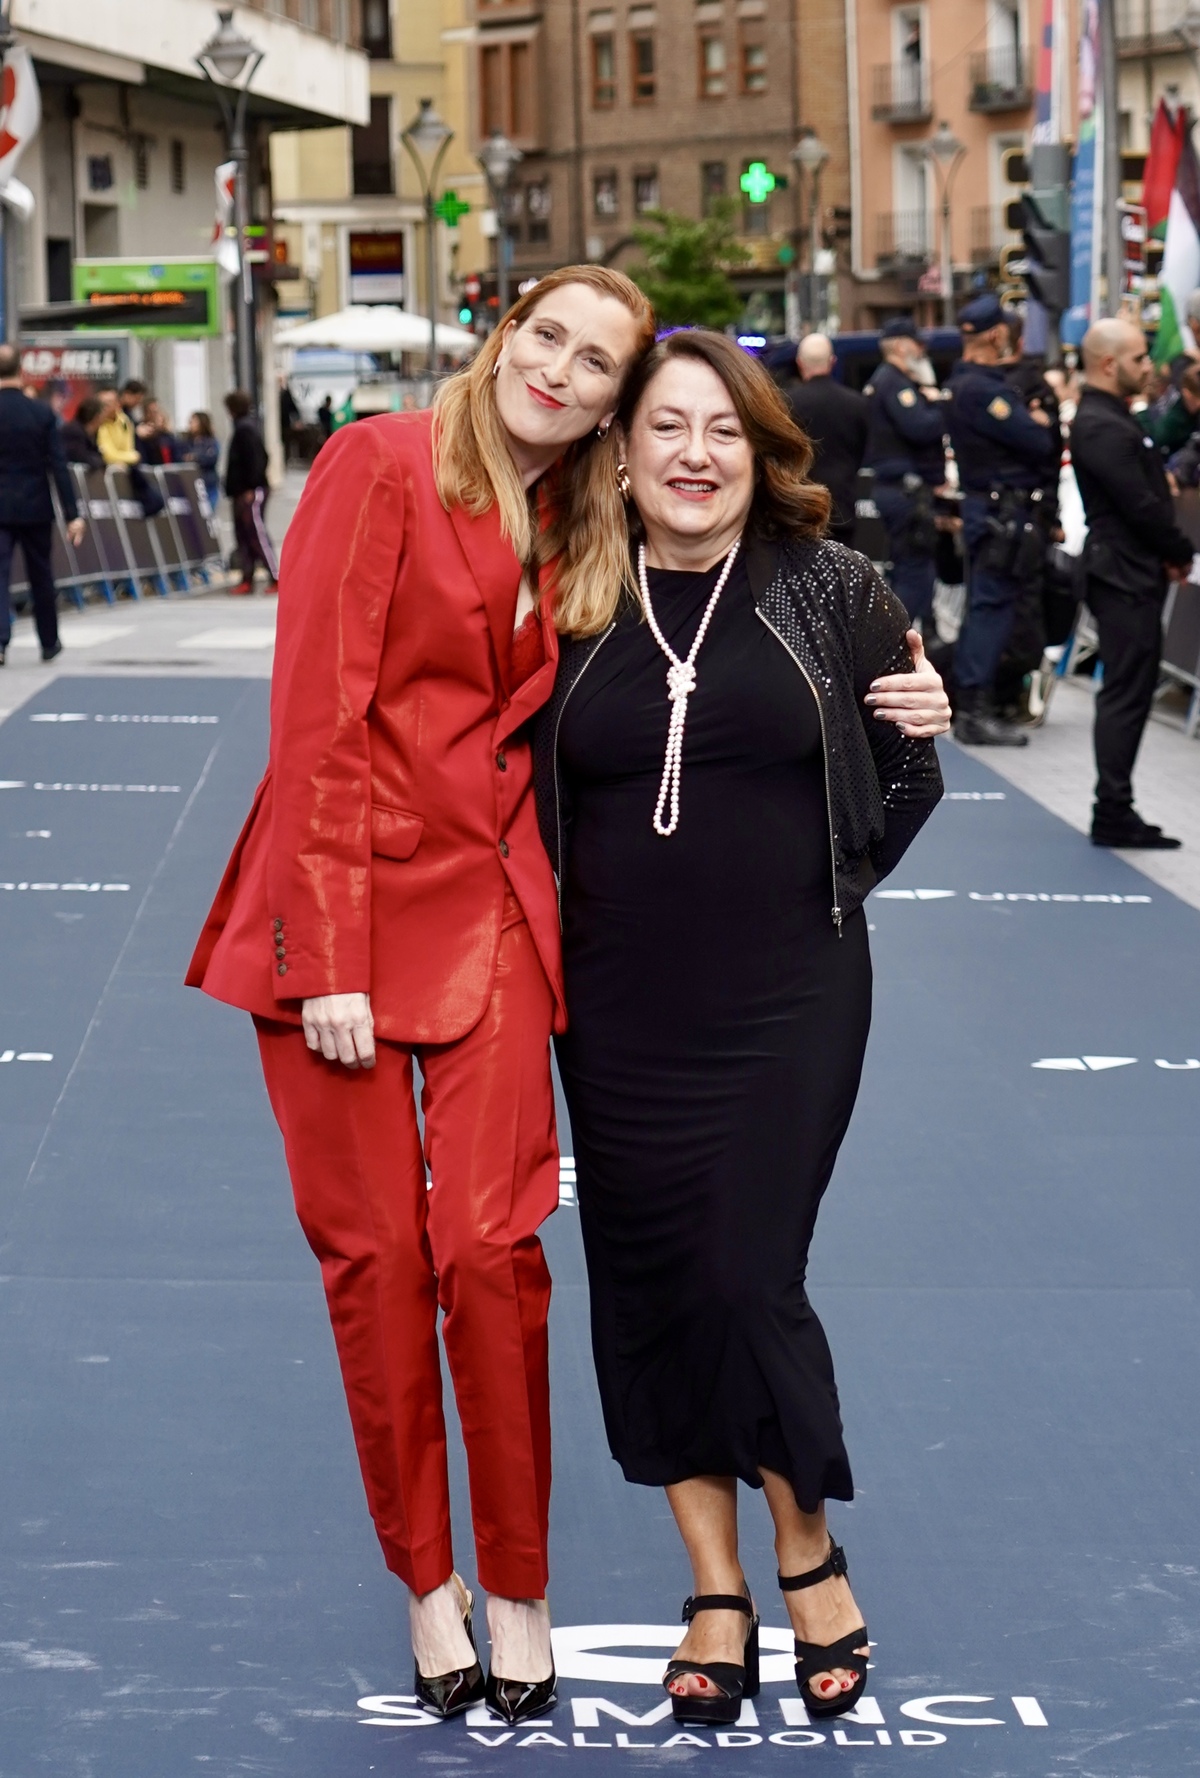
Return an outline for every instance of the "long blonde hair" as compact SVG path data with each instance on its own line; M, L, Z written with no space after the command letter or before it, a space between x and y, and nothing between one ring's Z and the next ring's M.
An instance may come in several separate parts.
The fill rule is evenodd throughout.
M554 270L518 299L466 369L442 384L434 399L434 470L439 497L447 509L457 505L476 517L497 506L503 532L519 558L538 571L552 565L555 621L559 631L588 635L606 625L612 584L628 582L630 576L626 518L616 479L616 437L592 434L570 445L539 485L539 511L533 511L507 444L495 402L494 375L508 325L525 326L545 297L564 285L581 284L626 306L639 326L634 362L654 343L654 314L642 291L620 271L588 263ZM542 576L541 593L549 593L547 577Z

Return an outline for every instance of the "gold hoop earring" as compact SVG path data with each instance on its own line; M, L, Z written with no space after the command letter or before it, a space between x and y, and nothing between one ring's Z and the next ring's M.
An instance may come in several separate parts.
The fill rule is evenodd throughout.
M616 468L616 482L619 493L624 500L629 500L632 486L626 462L620 461Z
M596 429L597 435L600 439L606 439L611 426L611 420L598 425Z

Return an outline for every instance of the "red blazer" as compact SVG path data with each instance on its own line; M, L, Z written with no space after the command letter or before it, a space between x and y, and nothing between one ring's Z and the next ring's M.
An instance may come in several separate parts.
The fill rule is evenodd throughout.
M541 615L547 662L510 696L509 675L520 567L493 510L480 519L443 508L434 486L429 413L366 419L338 432L320 453L287 535L281 574L268 768L227 868L186 977L189 984L255 1014L298 1022L301 999L337 992L369 992L378 1036L412 1045L453 1041L478 1022L492 991L507 884L518 898L557 1000L557 1026L564 1026L557 893L535 820L527 721L551 694L559 648L548 608Z

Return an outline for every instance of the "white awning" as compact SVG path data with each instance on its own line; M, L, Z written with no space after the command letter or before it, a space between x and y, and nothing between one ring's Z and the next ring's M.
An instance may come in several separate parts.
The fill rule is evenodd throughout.
M428 319L391 305L355 305L322 317L277 330L275 340L279 347L317 347L373 353L420 353L428 350L430 331ZM459 328L439 323L436 330L436 344L439 353L459 359L476 351L481 343L479 336Z

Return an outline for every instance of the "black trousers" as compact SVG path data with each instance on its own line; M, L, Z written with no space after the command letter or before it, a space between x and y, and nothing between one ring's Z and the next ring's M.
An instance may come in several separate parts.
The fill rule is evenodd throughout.
M9 594L14 548L20 544L31 592L35 624L43 652L53 649L58 642L57 601L51 563L52 523L48 521L40 524L0 524L0 647L7 647L11 636L12 619Z
M1162 641L1162 600L1123 592L1105 583L1088 580L1086 598L1097 624L1103 679L1096 700L1094 741L1097 775L1094 815L1098 818L1121 820L1133 807L1132 772L1158 680Z

